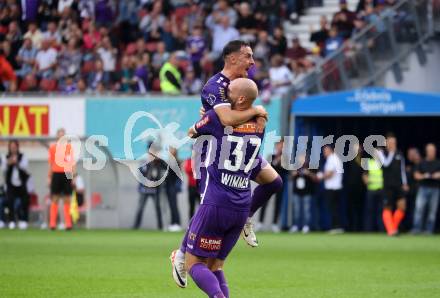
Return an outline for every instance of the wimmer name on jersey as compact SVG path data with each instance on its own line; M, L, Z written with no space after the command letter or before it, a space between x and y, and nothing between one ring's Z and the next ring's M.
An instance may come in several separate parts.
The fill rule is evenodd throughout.
M196 154L196 158L195 167L206 167L206 172L201 171L203 177L199 177L203 182L200 190L201 192L202 204L207 204L225 207L237 210L248 210L250 207L250 179L253 169L257 166L258 160L257 158L264 135L264 131L258 131L255 121L250 121L237 127L224 127L221 123L214 109L210 109L193 127L199 136L193 148L195 152L201 152L204 145L208 142L206 156L203 162L200 158L200 154Z

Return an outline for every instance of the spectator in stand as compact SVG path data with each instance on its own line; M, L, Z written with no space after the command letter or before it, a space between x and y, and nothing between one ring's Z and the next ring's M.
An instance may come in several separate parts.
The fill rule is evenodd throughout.
M186 42L189 35L189 27L187 22L183 22L179 24L176 22L175 17L172 17L172 31L174 38L174 45L173 47L174 51L185 51L186 47Z
M38 92L39 90L38 82L36 76L32 73L30 73L23 77L23 78L20 84L19 91L26 92Z
M424 159L417 168L414 174L414 177L420 184L417 194L416 203L416 207L414 215L413 233L418 233L425 231L429 234L433 234L435 229L440 191L440 161L436 158L437 151L436 146L432 143L427 144L425 149L426 155ZM425 210L427 213L426 227L424 224L424 218Z
M343 39L346 39L350 37L352 33L352 31L354 27L354 21L356 18L356 14L348 9L347 1L345 0L340 0L340 11L336 13L333 17L332 24L332 26L336 26L340 35Z
M365 199L365 187L363 179L363 173L364 171L361 166L361 160L363 151L359 144L355 144L352 149L353 151L357 153L354 159L345 163L344 174L344 186L347 198L348 230L354 232L358 232L362 230L363 220L363 214Z
M272 94L277 96L281 96L285 94L289 89L292 84L294 78L292 73L288 67L284 64L282 55L274 55L271 59L271 66L269 69L269 75Z
M202 81L197 77L195 72L193 71L195 70L190 69L185 72L185 75L183 83L183 93L189 95L196 95L200 94L200 92L203 86L202 85Z
M30 38L32 41L33 47L37 49L40 49L41 44L43 40L43 35L35 22L31 22L28 26L28 31L24 34L23 38Z
M80 0L78 5L79 15L82 19L92 19L95 15L95 0ZM124 9L121 9L122 4L121 3L133 3L133 1L120 1L120 10L120 14L123 14Z
M74 1L75 0L58 0L58 13L60 14L62 13L67 9L65 8L70 9Z
M45 40L49 40L51 44L52 47L57 47L61 42L61 35L58 29L57 24L55 21L52 21L48 23L47 32L46 30L43 34L43 39Z
M240 39L250 43L255 41L255 35L257 32L257 22L254 15L251 10L250 4L246 2L242 2L239 7L239 17L237 22L235 26L240 33Z
M100 43L101 37L100 33L96 29L95 25L93 22L89 22L87 30L85 34L83 34L83 46L85 51L91 51Z
M325 48L325 43L329 36L328 21L326 16L321 16L320 21L320 29L311 33L310 40L311 42L315 42L318 47L320 48L320 52L323 53Z
M176 53L172 53L168 61L162 67L159 74L161 91L166 94L177 95L182 92L182 81L181 74L178 68L179 64L178 58Z
M109 76L115 71L116 67L116 63L117 49L112 46L110 39L108 36L103 36L102 40L98 46L97 53L102 61L103 63L103 69L105 73Z
M343 40L338 34L338 32L337 27L333 26L332 27L329 32L329 38L326 40L325 45L324 52L324 56L327 57L339 49L343 44Z
M308 71L309 70L307 69L312 67L309 65L313 65L313 62L312 62L307 59L305 59L299 62L292 60L290 64L293 74L294 78L292 82L292 84L295 88L296 92L300 94L313 78L307 76ZM308 78L308 80L302 80L307 77Z
M119 85L119 90L123 92L129 92L133 91L133 79L134 73L133 68L131 65L131 60L129 56L125 55L122 57L121 64L121 68L119 71L119 78L120 82Z
M136 30L138 22L139 22L137 12L137 5L136 1L119 1L118 6L118 13L116 23L118 23L121 31L120 37L122 43L127 44L135 40L136 36ZM88 0L91 2L91 6L93 6L93 0ZM94 16L94 13L90 14Z
M260 59L264 60L265 64L269 62L270 48L269 40L269 36L267 31L262 30L258 32L258 37L257 42L253 48L254 58L256 59Z
M377 0L359 0L356 10L357 15L358 14L362 13L361 14L366 10L368 6L372 6L375 7L377 3Z
M94 71L90 72L88 76L88 84L87 84L90 89L94 91L98 90L98 86L101 83L102 86L108 86L110 82L110 78L109 73L104 71L103 64L102 60L96 58Z
M156 51L153 55L152 60L152 66L155 74L158 75L161 68L168 60L170 56L169 52L166 51L165 43L161 42L158 42Z
M77 83L77 93L82 94L86 93L87 91L87 86L86 81L82 78L80 78Z
M206 18L205 23L206 27L211 28L212 28L217 24L221 22L221 20L224 16L228 17L229 24L233 27L234 27L237 21L238 17L237 13L234 9L229 6L228 1L224 0L220 0L214 5L212 13Z
M4 54L14 70L18 69L18 64L16 60L16 56L18 56L12 52L11 44L9 41L5 41L1 43L0 44L0 48L3 49Z
M141 55L147 52L146 48L146 44L144 39L143 37L139 37L136 41L133 51L135 51L131 54ZM162 42L164 51L165 51L165 46ZM159 43L157 43L157 47L160 47L159 46ZM157 53L158 49L158 48L156 50Z
M38 9L36 15L36 21L39 25L40 23L40 28L44 29L48 27L47 26L48 22L52 21L56 21L59 16L58 12L57 11L57 1L51 1L51 3L48 1L22 1L22 3L25 2L35 2L37 6L38 4Z
M195 74L199 79L202 73L201 65L201 61L204 56L207 49L207 44L205 39L203 36L202 26L194 26L192 33L192 35L187 38L186 43L186 51L190 54L190 58Z
M95 6L95 19L96 23L100 26L110 26L112 23L114 14L111 6L108 0L97 0Z
M189 218L190 220L193 216L195 211L196 203L197 201L200 205L200 197L197 188L197 183L195 177L194 179L192 164L192 160L193 159L189 158L188 159L184 161L184 163L183 167L188 179L188 190L189 212Z
M193 31L194 27L198 26L199 27L203 27L204 23L204 19L206 18L205 12L203 11L202 6L197 4L195 1L191 1L189 13L187 14L185 18L185 22L188 24L188 28L189 32Z
M322 172L318 172L317 176L319 180L324 181L325 197L327 208L331 213L331 221L332 227L329 233L336 234L345 232L342 226L340 210L341 200L341 195L343 176L344 171L342 162L338 155L334 152L333 148L327 145L323 149L323 154L325 158L324 171Z
M143 34L144 38L148 41L159 41L161 38L160 34L160 30L163 26L166 19L162 12L162 1L156 1L152 7L151 12L147 12L139 22L139 28Z
M305 48L301 46L299 39L296 36L292 41L292 47L287 49L286 54L287 57L295 61L300 62L304 60L309 53L308 52Z
M38 52L35 59L36 61L35 66L35 70L39 78L50 79L54 79L54 73L57 63L57 51L50 46L50 40L43 40L41 44L41 48Z
M28 168L28 161L24 154L20 152L18 140L13 140L8 142L8 152L6 156L6 163L2 163L2 170L5 176L6 191L7 202L8 200L9 220L9 229L15 229L16 225L17 220L19 229L27 229L26 213L25 210L29 204L28 194L26 186L29 177Z
M21 10L23 13L22 17L23 21L28 22L32 22L36 21L38 12L38 7L39 9L38 2L40 1L21 1Z
M221 68L220 64L222 64L221 54L225 45L230 41L234 40L239 39L239 32L235 28L231 26L229 18L227 15L220 17L219 22L209 27L211 31L212 35L212 51L209 55L210 60L215 62L216 66L215 68L217 69Z
M5 40L9 42L11 47L11 56L15 57L18 53L18 52L22 45L23 41L23 36L20 29L17 21L11 21L13 22L9 23L8 29L8 33L6 35Z
M63 44L59 53L58 58L58 62L57 73L56 75L60 82L60 85L63 86L65 79L69 76L73 76L75 80L79 78L81 65L82 56L77 44L79 42L74 38L70 39L67 44L68 45Z
M363 18L356 18L354 21L354 28L352 32L352 36L349 36L352 38L362 31L366 26L367 24Z
M16 91L17 87L17 78L15 73L11 65L4 55L4 53L3 49L0 49L0 91L7 91L12 92Z
M382 209L382 205L384 196L383 189L384 185L383 180L383 174L379 151L375 149L372 156L368 160L365 170L363 174L363 181L366 186L367 191L366 194L365 215L364 220L364 230L368 232L378 231L382 229L381 217Z
M143 55L134 60L136 60L136 67L134 72L134 76L133 78L136 83L135 90L138 93L144 94L147 92L148 88L148 75L150 71L150 57L148 53L144 53Z
M269 37L269 42L271 46L271 56L278 54L284 56L287 48L287 39L285 38L283 29L280 27L276 27L274 30L273 36Z
M83 33L81 29L77 23L73 23L63 30L61 30L60 29L62 42L65 44L69 42L70 40L74 39L76 40L78 45L82 45L83 37Z
M315 190L315 186L316 175L313 171L308 169L309 164L308 163L305 155L298 156L298 161L302 166L297 170L292 171L291 175L293 180L293 225L289 231L293 233L299 232L301 225L301 218L302 220L302 227L301 229L303 233L307 233L311 230L312 206L312 198Z
M78 89L76 83L75 85L74 77L72 76L67 76L65 80L65 81L64 85L60 85L60 91L62 91L64 93L69 95L77 93Z
M167 19L166 18L163 25L160 30L161 40L165 43L165 47L167 51L171 52L175 50L176 50L176 45L177 41L176 37L176 33L173 29L173 25L171 21Z
M384 33L386 30L386 25L382 19L381 21L380 14L382 8L380 7L375 8L373 5L368 5L366 8L365 12L362 12L361 15L366 21L366 22L371 23L376 25L375 29L377 33Z
M20 67L18 71L16 72L17 76L21 77L22 78L29 74L33 71L35 63L35 59L37 54L37 50L33 47L32 42L30 38L25 38L27 39L24 39L23 45L20 49L16 58L16 60Z

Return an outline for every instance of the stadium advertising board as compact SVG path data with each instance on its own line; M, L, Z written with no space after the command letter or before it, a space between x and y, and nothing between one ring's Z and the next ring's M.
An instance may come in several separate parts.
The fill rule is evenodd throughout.
M146 139L153 141L156 137L168 140L173 139L176 143L185 138L189 127L193 125L199 118L200 98L194 97L169 97L159 96L146 99L126 98L109 99L105 98L87 99L86 104L86 132L87 136L96 135L105 136L108 140L108 147L114 158L122 159L135 159L146 153ZM265 106L270 116L266 132L273 131L280 132L280 118L281 100L275 99L270 104ZM190 156L191 143L189 142L179 148L179 158L186 158ZM158 135L160 128L165 128L172 135ZM142 135L149 135L150 138L136 138ZM127 144L130 148L127 156ZM258 99L255 104L262 104Z
M314 96L299 98L295 101L292 107L292 113L296 116L392 116L417 116L440 115L440 95L436 94L422 94L396 91L380 88L367 88L357 90L332 93Z
M32 98L22 99L15 98L11 99L2 99L0 102L0 135L12 137L54 137L58 129L62 127L65 128L67 133L76 135L82 137L85 133L85 103L84 99L60 98L43 99L37 98Z

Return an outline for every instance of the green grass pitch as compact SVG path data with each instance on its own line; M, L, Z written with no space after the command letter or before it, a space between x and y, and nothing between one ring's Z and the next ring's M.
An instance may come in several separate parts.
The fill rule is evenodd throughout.
M225 271L229 284L231 297L333 297L440 297L440 237L418 237L406 235L396 238L389 238L384 235L363 235L349 234L341 235L313 234L309 235L267 234L261 233L259 237L261 246L255 249L247 247L241 239L227 260ZM170 251L179 245L182 234L136 231L92 231L54 232L34 230L26 231L0 230L0 297L205 297L190 279L188 289L178 289L171 277L171 268L168 258Z

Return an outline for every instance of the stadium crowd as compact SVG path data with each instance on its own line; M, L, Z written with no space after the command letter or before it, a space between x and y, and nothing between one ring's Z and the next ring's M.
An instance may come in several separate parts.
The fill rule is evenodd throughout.
M290 85L298 83L315 64L339 48L345 40L361 30L369 22L375 22L396 0L360 0L356 12L349 11L345 0L340 0L340 9L330 21L323 17L318 30L311 32L311 41L317 45L311 49L302 48L298 38L287 40L283 28L284 21L295 21L306 5L319 4L323 1L292 0L288 1L243 1L139 0L116 1L112 0L37 0L33 1L1 0L0 8L0 89L15 92L57 91L67 94L115 92L144 93L148 91L176 94L197 94L206 79L221 67L221 50L228 41L239 38L250 42L253 47L256 65L249 74L265 92L262 96L268 100L271 94L281 95Z

